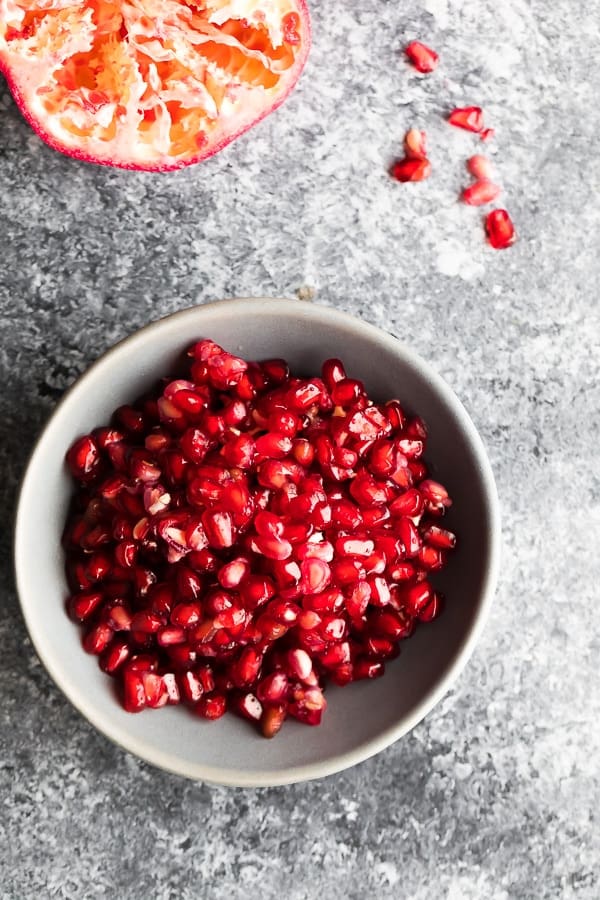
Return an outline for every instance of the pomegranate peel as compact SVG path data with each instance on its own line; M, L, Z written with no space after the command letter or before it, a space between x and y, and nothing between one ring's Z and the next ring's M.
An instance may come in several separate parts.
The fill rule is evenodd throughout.
M206 0L190 7L184 0L165 0L158 6L147 0L126 3L117 0L0 0L0 72L4 74L15 100L26 120L43 140L53 148L81 160L128 169L152 171L175 170L210 157L253 126L282 103L299 78L310 48L310 20L305 0Z

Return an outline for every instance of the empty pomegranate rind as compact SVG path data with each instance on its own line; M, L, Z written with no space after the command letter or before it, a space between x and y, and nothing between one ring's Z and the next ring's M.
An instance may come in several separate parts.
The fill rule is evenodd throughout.
M177 169L211 156L281 104L295 84L303 68L310 46L310 23L305 0L246 0L234 6L227 0L209 0L193 7L181 0L166 0L156 7L139 0L125 4L107 0L0 0L0 67L25 118L44 141L56 149L83 160L125 168L158 171Z
M417 625L437 617L442 602L428 575L442 568L457 539L438 523L451 501L444 486L430 478L424 460L428 431L420 418L407 416L398 401L373 404L360 381L348 378L340 360L325 361L320 378L295 378L281 359L249 364L205 339L192 345L187 379L174 379L133 405L118 408L112 424L78 438L66 454L67 466L78 484L64 531L69 615L84 626L83 648L99 657L100 668L119 682L124 709L131 712L185 702L205 719L219 719L228 709L256 724L263 735L273 737L288 717L317 726L327 705L323 690L329 681L342 686L358 679L378 677Z

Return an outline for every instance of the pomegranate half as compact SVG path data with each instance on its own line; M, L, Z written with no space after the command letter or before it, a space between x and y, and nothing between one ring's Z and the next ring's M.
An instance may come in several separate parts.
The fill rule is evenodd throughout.
M304 66L310 45L310 22L305 0L0 0L0 67L25 118L49 145L71 156L88 161L130 169L165 171L177 169L210 157L277 107L293 88Z

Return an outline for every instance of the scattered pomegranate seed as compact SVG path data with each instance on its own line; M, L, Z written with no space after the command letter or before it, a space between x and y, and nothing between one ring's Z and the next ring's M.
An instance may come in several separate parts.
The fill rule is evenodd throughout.
M418 41L412 41L405 47L405 52L412 65L421 73L432 73L436 68L440 59L436 52L424 44Z
M274 737L288 716L308 726L318 725L326 708L325 686L378 677L419 622L431 621L441 610L441 596L429 585L428 574L443 567L455 543L455 534L440 526L440 517L452 503L444 486L430 478L424 461L428 432L419 417L408 417L397 400L374 405L361 381L348 376L341 360L326 360L319 378L295 378L284 359L248 364L206 339L191 347L189 378L165 382L163 390L116 411L117 429L106 426L78 439L66 456L77 487L64 535L67 573L72 592L66 604L70 617L84 626L83 649L98 656L100 668L119 683L123 706L129 713L183 703L204 719L219 719L228 709L254 724L265 737ZM423 133L412 130L406 141L410 165L427 164Z
M477 154L470 157L467 161L466 165L469 172L478 180L492 180L494 173L494 168L490 159L483 155Z
M467 107L463 108L456 108L448 115L448 122L452 125L476 133L481 133L484 128L482 108L477 107Z
M495 128L487 128L482 130L480 134L480 139L483 141L487 141L493 138L495 134Z
M431 164L428 159L416 158L406 158L397 161L393 164L390 170L391 177L400 182L419 182L427 179L431 173Z
M503 189L490 181L484 180L479 180L464 189L462 193L461 198L466 204L474 206L484 205L491 202L497 198Z
M511 219L507 211L503 209L493 209L487 216L485 222L485 226L489 242L494 249L504 249L509 247L516 241L516 233Z

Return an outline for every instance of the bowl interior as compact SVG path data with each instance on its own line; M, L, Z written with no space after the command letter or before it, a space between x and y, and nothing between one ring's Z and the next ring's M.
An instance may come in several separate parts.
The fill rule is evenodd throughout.
M105 734L149 761L185 775L228 784L277 784L328 774L365 758L383 748L418 722L442 695L470 653L493 589L497 554L497 517L493 480L481 443L462 407L445 384L399 342L372 327L329 309L293 301L228 301L187 310L152 325L113 348L76 383L56 409L34 451L22 487L15 532L15 559L19 592L26 621L36 649L55 681L80 711ZM444 613L437 621L421 628L403 645L400 657L388 666L384 679L328 690L329 708L319 729L288 722L274 741L263 740L248 724L232 716L207 724L179 706L135 715L124 713L113 696L112 681L99 670L96 659L81 651L79 628L63 612L67 593L60 540L71 489L64 463L65 451L77 436L104 422L118 405L134 399L162 375L171 372L183 348L199 337L211 337L227 349L251 360L283 355L299 373L317 373L326 357L341 356L351 376L363 379L374 399L399 398L406 408L423 416L430 427L427 461L455 500L446 522L459 534L459 547L438 582L448 599Z

